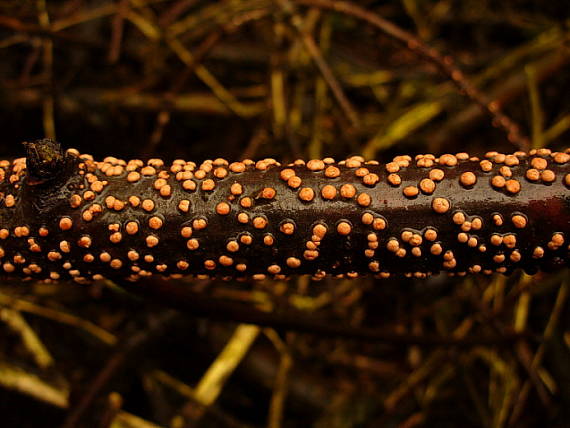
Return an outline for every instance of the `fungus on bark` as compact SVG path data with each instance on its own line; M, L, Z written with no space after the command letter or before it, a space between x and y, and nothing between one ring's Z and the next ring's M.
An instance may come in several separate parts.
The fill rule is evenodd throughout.
M481 158L464 153L439 155L397 156L385 165L356 156L337 162L331 158L281 164L273 159L229 163L223 159L208 160L199 165L178 159L169 165L159 159L125 161L111 156L99 162L72 149L64 152L58 143L46 139L26 144L27 158L0 162L0 224L0 261L3 274L49 280L70 279L85 283L105 277L133 281L156 274L174 278L190 274L200 277L282 279L295 274L309 274L318 279L326 275L351 278L368 273L383 278L396 274L422 278L443 271L453 274L508 272L520 267L531 273L539 269L548 270L568 265L570 222L570 153L542 149L505 155L491 151Z

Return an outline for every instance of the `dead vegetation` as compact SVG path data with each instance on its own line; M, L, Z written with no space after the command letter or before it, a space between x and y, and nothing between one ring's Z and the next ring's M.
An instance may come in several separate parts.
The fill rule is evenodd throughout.
M57 0L6 0L0 4L0 114L3 156L21 156L20 141L49 136L96 156L190 158L276 157L285 160L360 153L383 160L400 153L512 151L530 147L564 148L570 130L568 2L415 0L355 3L327 0ZM110 282L92 286L1 283L0 292L0 426L187 427L268 427L565 426L570 419L570 321L568 307L568 271L533 276L407 279L310 282L304 277L285 283L244 284L203 281L186 284L196 295L197 313L180 313L131 296ZM242 324L252 306L267 313L262 326Z

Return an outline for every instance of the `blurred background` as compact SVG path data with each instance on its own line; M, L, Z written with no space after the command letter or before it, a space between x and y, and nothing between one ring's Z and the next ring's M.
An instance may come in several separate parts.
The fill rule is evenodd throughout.
M566 1L407 0L340 2L329 0L3 0L0 4L0 157L23 156L21 142L47 136L97 157L187 159L275 157L280 160L361 154L386 162L397 154L505 151L543 147L559 150L567 147L570 134L570 4ZM297 278L288 282L228 283L201 280L185 284L203 300L201 314L175 311L127 294L110 282L92 285L0 283L0 426L187 427L416 427L497 427L570 426L570 315L568 309L568 271L549 274L455 278L325 281ZM310 322L293 332L277 324L264 327L238 324L246 308L257 308L278 319L301 316L338 327L338 334L316 332Z

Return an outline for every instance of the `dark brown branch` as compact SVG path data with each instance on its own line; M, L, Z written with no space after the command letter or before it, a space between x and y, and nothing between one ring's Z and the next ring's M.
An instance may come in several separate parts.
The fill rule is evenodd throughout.
M136 281L154 274L176 278L186 274L227 279L285 279L290 275L309 274L318 279L327 275L354 278L367 273L383 278L395 275L424 278L442 271L454 274L508 272L521 267L530 273L568 266L568 241L570 210L570 153L543 150L507 155L490 152L482 159L465 154L434 156L398 156L385 165L355 157L339 162L329 158L282 165L272 159L230 163L220 158L200 164L179 160L169 166L159 159L127 162L111 157L96 163L88 156L72 151L54 156L54 143L42 140L27 145L30 175L22 160L4 164L1 190L4 197L0 210L3 271L7 274L39 279L73 279L82 283L103 277Z

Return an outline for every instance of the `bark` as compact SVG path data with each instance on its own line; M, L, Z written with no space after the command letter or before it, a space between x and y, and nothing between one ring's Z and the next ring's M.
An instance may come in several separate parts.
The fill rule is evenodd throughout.
M520 267L531 273L567 266L570 225L570 154L543 150L507 155L491 152L480 158L465 154L434 156L398 156L386 165L356 157L338 162L328 159L282 165L271 159L230 163L220 158L200 165L179 160L168 166L159 159L126 161L110 157L98 162L73 150L63 151L56 142L42 140L27 144L27 160L1 161L0 250L3 274L28 278L85 282L103 278L135 281L155 274L175 278L185 275L245 279L282 278L297 274L309 274L318 278L328 275L355 277L367 273L382 277L393 275L423 277L443 271L453 274L508 272Z

